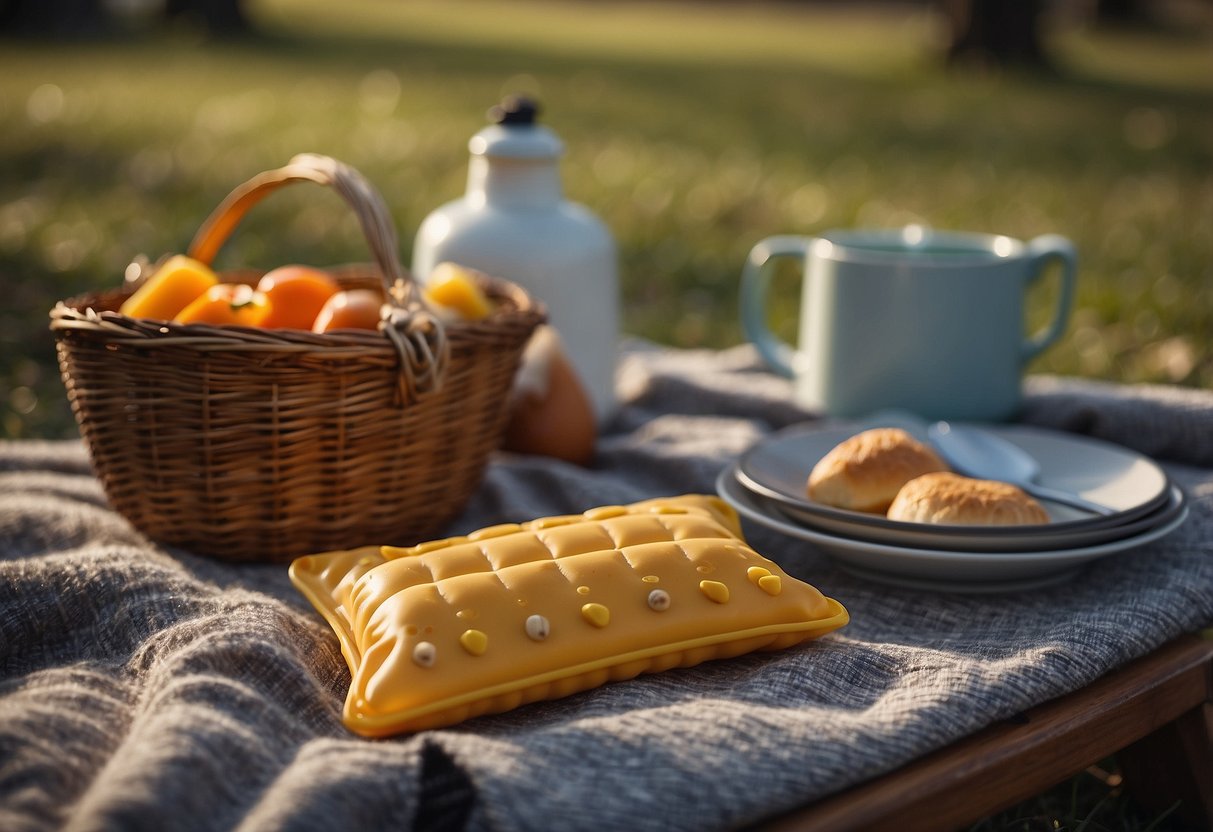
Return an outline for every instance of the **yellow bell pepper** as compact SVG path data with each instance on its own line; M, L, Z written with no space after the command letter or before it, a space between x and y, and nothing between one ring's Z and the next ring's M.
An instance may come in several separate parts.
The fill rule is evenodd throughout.
M193 301L219 282L214 272L205 264L184 255L173 255L120 306L120 312L131 317L170 321Z
M431 273L424 288L424 295L427 301L444 309L449 310L465 320L473 321L482 319L490 315L493 310L492 303L477 284L472 274L468 269L451 262L444 262L438 264Z

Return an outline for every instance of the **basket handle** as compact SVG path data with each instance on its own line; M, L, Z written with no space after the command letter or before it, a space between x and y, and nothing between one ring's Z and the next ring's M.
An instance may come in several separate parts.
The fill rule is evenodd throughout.
M265 197L286 185L301 182L311 182L333 188L354 210L375 262L380 270L395 308L382 328L394 345L401 361L401 403L411 400L418 394L440 390L450 358L450 348L442 322L430 311L410 273L399 262L397 236L387 208L380 194L357 170L333 158L317 154L298 154L283 167L258 174L233 190L202 224L189 245L188 255L208 266L248 211Z

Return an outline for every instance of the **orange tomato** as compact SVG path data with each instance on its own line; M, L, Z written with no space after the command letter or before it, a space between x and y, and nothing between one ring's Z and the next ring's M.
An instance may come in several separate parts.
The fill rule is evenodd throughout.
M218 325L260 326L268 310L265 296L248 285L238 284L219 284L213 286L187 305L172 320L177 323L200 323Z
M355 289L338 292L330 297L315 319L312 328L312 332L321 333L342 329L377 329L381 318L381 312L384 302L379 293L366 289Z
M266 297L268 310L260 325L266 328L286 328L310 330L316 318L328 299L338 292L340 288L337 282L324 271L306 266L290 265L277 268L265 274L258 282L256 289Z

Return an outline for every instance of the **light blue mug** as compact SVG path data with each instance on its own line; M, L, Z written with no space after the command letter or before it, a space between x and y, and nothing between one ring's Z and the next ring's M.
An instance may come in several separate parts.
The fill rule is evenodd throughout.
M1074 246L1064 236L1044 235L1025 243L1006 236L963 232L942 232L911 225L901 229L831 231L816 237L778 236L765 239L751 250L741 278L740 307L743 330L773 370L794 380L794 397L800 404L827 415L849 417L889 408L903 408L929 419L1000 421L1014 416L1020 404L1022 376L1027 363L1057 341L1064 332L1072 309L1077 262ZM772 262L778 258L794 258L804 261L798 348L774 336L766 322ZM1025 334L1025 300L1028 290L1052 260L1061 264L1060 288L1051 322L1036 334Z

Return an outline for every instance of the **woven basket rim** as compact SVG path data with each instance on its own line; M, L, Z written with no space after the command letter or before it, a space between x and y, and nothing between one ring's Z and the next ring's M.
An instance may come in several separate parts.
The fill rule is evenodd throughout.
M85 293L58 301L50 311L50 329L57 333L71 331L97 335L124 346L149 348L166 346L191 347L207 351L233 350L246 351L310 352L348 361L352 353L378 352L395 353L395 347L383 330L337 330L325 333L296 329L275 329L194 323L186 324L132 317L110 309L133 291L129 286ZM533 326L547 319L547 308L518 285L498 277L474 272L477 281L488 296L497 303L493 313L481 320L450 319L442 321L447 337L457 342L465 338L482 337L505 326ZM360 275L370 277L380 273L373 264L344 264L325 268L341 280ZM247 282L261 273L246 269L219 273L224 281Z

